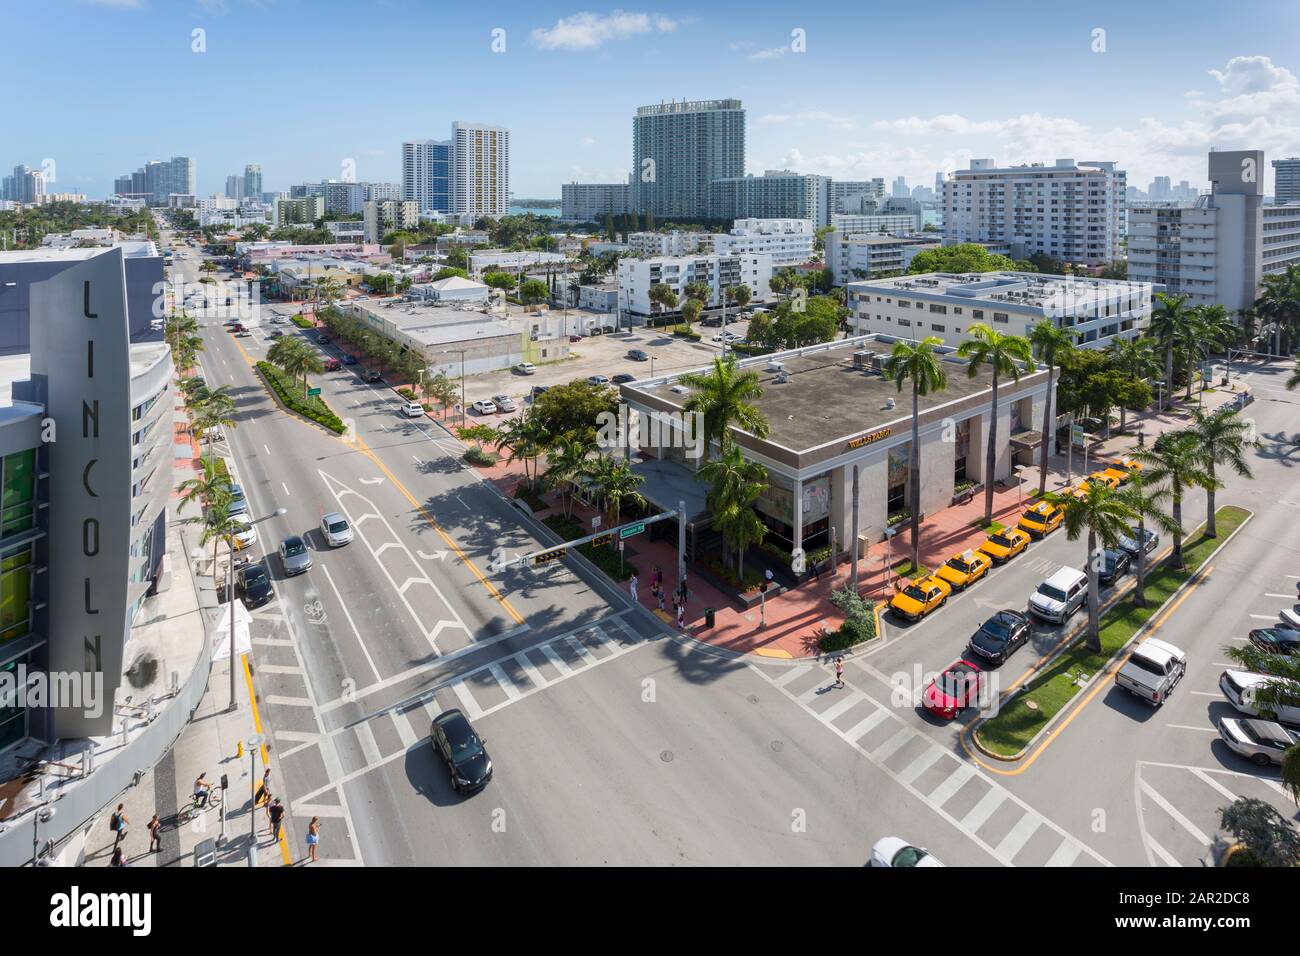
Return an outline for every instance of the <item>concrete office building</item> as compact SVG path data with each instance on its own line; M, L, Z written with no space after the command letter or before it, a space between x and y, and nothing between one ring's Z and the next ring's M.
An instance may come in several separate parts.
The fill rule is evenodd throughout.
M626 214L629 210L630 187L628 183L572 183L562 184L561 219L574 222L602 222L606 215L616 216Z
M275 205L274 225L300 225L311 226L316 220L321 219L326 215L325 200L321 195L287 199L279 199Z
M868 335L739 361L742 368L757 372L764 392L755 404L771 425L770 435L762 440L733 427L730 435L745 457L767 468L770 484L754 506L772 541L788 551L800 546L806 553L830 545L832 528L837 549L843 554L852 545L853 469L858 471L859 534L871 545L882 540L889 516L906 508L932 515L952 505L955 485L962 480L993 481L1009 477L1013 464L1032 464L1036 459L1041 418L1048 395L1046 371L1023 374L1019 382L1000 381L995 464L991 475L985 473L985 450L990 420L991 373L984 367L972 379L950 349L941 353L948 370L948 389L920 399L921 484L919 502L909 501L910 407L880 370L896 338ZM694 522L687 535L688 558L699 536L707 534L706 483L695 480L695 471L706 459L688 459L682 449L641 447L642 460L632 467L646 479L638 490L659 508L675 507L684 489L695 490L686 507ZM690 390L676 391L677 374L621 385L621 397L638 416L681 413Z
M877 278L906 270L918 252L939 247L939 243L936 237L916 236L901 236L843 233L836 228L825 235L825 265L832 270L835 286L841 286L851 281Z
M883 178L876 178L868 181L832 180L830 184L830 215L861 212L861 200L881 200L885 198L886 186Z
M793 218L779 219L749 218L736 220L731 231L725 234L713 234L712 249L718 255L766 254L771 256L773 266L777 268L809 262L815 257L814 249L817 229L811 219Z
M706 216L710 182L717 180L744 177L745 168L745 112L738 98L702 101L673 101L638 108L633 121L632 209L643 214L649 213L661 219L675 218L696 219Z
M533 269L558 268L563 266L568 257L558 253L535 251L512 251L497 249L470 252L468 256L470 275L480 277L486 272L493 271L516 272Z
M992 159L975 159L967 170L955 170L944 184L944 244L1009 241L1018 259L1041 253L1069 263L1099 266L1115 261L1123 254L1120 242L1125 233L1126 174L1110 162L1076 162L1072 159L1058 159L1053 166L1038 164L998 168Z
M744 284L750 289L752 302L761 302L771 298L770 282L773 271L772 256L767 254L707 254L691 256L659 256L647 258L624 258L618 262L619 308L626 315L642 319L679 314L686 286L694 282L703 283L711 291L706 308L717 308L722 306L724 289ZM678 308L666 311L650 301L649 290L656 284L667 284L678 295Z
M1210 152L1208 158L1211 192L1192 202L1141 203L1130 210L1130 234L1128 244L1129 275L1133 280L1162 284L1170 294L1187 296L1191 305L1220 305L1231 311L1249 308L1257 297L1262 275L1282 271L1290 264L1300 263L1300 204L1263 205L1264 154L1261 150Z
M715 180L709 184L706 208L707 217L713 219L807 219L812 221L816 230L828 225L831 212L831 178L824 176L799 174L788 170L767 170L761 177L752 175Z
M242 189L244 198L262 200L262 170L260 164L247 164L244 169Z
M510 190L510 134L508 128L457 121L452 124L451 151L450 212L470 216L476 220L481 217L499 218L508 214Z
M1274 198L1276 203L1300 203L1300 157L1291 157L1273 160L1271 164L1275 174Z
M452 144L450 140L442 141L426 139L403 142L402 147L402 199L417 201L421 213L445 213L451 211L451 180Z
M935 335L954 348L968 339L970 326L980 322L1004 333L1023 336L1043 317L1075 332L1078 348L1104 348L1117 338L1136 338L1150 318L1153 294L1161 288L1150 283L1014 272L966 273L931 273L847 283L850 320L858 334L876 333L916 339Z
M626 244L629 252L641 256L678 256L711 251L711 234L675 230L667 233L653 232L637 232L628 235Z
M393 230L404 230L418 228L419 212L418 201L388 200L368 200L362 205L365 242L378 244L384 234Z
M876 234L908 235L919 233L923 227L923 217L920 213L880 212L865 214L837 214L832 217L831 225L835 230L847 235Z

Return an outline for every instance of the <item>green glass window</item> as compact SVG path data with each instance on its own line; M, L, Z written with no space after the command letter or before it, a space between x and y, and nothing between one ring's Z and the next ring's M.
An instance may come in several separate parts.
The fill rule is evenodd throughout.
M6 456L3 460L3 472L0 478L0 535L8 535L30 529L33 525L34 511L36 450L31 449Z
M0 557L0 642L21 636L29 630L31 580L30 567L32 559L32 550L29 546Z
M26 733L25 708L18 706L17 702L9 703L0 701L0 750L23 737ZM0 672L7 672L12 676L9 681L16 682L18 664L27 662L23 659L0 666Z

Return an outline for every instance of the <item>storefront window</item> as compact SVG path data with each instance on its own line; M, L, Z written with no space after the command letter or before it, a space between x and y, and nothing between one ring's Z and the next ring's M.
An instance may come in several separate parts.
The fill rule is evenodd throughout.
M26 734L25 708L19 706L17 701L9 702L0 699L0 750L23 738ZM11 686L17 686L17 669L20 663L25 663L25 659L0 665L0 674L11 675L4 678L3 682Z
M910 443L893 447L889 450L887 472L887 514L893 514L906 508L907 487L910 455Z
M31 577L31 545L8 553L0 559L0 642L23 635L29 630Z
M954 482L958 483L967 479L967 462L970 440L970 419L956 423L954 459Z
M5 536L30 529L33 524L35 489L35 449L5 456L1 465L3 473L0 477L0 506L2 510L0 517L0 534Z

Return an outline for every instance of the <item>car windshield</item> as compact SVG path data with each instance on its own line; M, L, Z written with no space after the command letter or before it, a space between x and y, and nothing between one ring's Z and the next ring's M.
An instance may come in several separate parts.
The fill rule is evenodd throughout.
M907 596L917 601L924 603L927 599L926 593L919 587L915 585L910 585L904 589L903 593Z
M340 533L348 529L347 521L339 520L328 525L328 530L332 533Z
M957 558L948 559L947 565L951 568L961 573L967 573L970 569L970 565Z
M1030 510L1024 513L1023 519L1032 522L1041 522L1044 520L1041 514L1033 510Z
M1012 547L1012 541L1006 536L999 534L995 534L990 537L990 541L994 544L999 546L1008 548Z
M998 617L994 617L985 622L980 629L983 634L996 641L1000 642L1004 642L1009 639L1011 628L1009 623Z
M1038 587L1038 593L1050 599L1060 602L1064 602L1066 597L1065 593L1054 586L1043 584Z
M891 862L891 868L899 868L914 867L918 865L922 859L928 855L925 851L917 847L907 846L900 850L895 855Z
M1130 657L1130 663L1134 664L1136 667L1154 675L1163 676L1164 672L1163 668L1153 661L1137 655Z
M458 763L463 760L477 756L483 753L483 747L479 739L466 722L462 721L454 721L448 723L444 728L453 760Z
M267 579L267 573L259 564L249 568L244 571L244 579L246 584L250 585L264 583Z
M306 549L301 539L290 539L284 543L284 552L286 556L296 556L305 553Z

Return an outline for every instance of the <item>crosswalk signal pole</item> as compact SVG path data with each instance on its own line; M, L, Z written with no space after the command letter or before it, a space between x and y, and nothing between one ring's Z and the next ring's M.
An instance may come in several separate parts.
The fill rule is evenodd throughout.
M685 501L679 501L677 511L678 535L678 549L677 576L679 593L685 581L686 519Z

